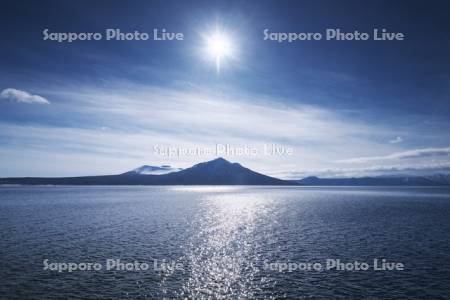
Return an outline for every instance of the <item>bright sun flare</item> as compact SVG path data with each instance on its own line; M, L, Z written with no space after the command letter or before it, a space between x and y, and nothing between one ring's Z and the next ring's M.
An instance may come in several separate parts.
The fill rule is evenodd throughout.
M221 32L217 32L206 38L207 43L206 48L208 56L215 60L216 68L217 72L220 73L221 65L226 58L232 57L233 53L233 43L225 33Z

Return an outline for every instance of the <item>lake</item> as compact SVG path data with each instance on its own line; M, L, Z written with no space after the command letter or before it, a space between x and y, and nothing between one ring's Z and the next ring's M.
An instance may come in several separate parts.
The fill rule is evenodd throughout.
M5 299L61 299L65 298L104 299L207 298L219 299L242 298L341 299L355 298L384 299L443 299L449 297L450 283L450 188L434 187L267 187L233 186L174 186L170 187L130 186L115 187L103 186L80 187L62 186L2 186L0 190L1 265L0 292Z

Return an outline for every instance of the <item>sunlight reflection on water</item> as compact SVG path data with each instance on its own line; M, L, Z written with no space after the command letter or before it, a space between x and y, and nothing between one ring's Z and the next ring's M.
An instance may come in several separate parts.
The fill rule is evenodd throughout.
M251 297L268 283L267 278L261 277L258 281L259 270L257 266L261 257L261 236L256 234L255 230L260 222L270 217L273 199L266 198L261 195L250 195L222 194L220 195L210 196L204 201L204 205L200 211L198 221L195 225L197 232L190 241L186 255L186 259L190 267L190 274L184 286L181 295L196 298L201 297L226 298L230 297L241 298Z
M235 192L239 190L243 190L246 188L242 186L173 186L175 187L171 187L167 188L172 191L179 192L195 192L199 193L214 192Z

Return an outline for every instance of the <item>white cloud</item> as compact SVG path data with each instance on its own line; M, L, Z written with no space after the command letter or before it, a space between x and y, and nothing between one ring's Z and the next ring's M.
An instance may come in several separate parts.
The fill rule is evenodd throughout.
M388 160L395 160L415 158L434 157L450 156L450 146L445 148L431 148L417 149L405 151L383 156L361 157L341 160L335 161L338 163L365 163L373 161Z
M394 144L403 142L403 139L399 136L396 137L396 138L389 141L389 143Z
M13 100L14 101L25 103L51 104L50 103L47 99L38 95L33 95L25 91L20 90L12 88L8 88L3 90L0 94L0 98Z

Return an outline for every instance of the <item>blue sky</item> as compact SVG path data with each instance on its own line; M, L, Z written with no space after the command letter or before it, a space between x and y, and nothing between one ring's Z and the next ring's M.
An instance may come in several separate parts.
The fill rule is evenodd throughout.
M156 152L154 147L176 149L214 149L217 144L227 144L234 148L258 148L258 155L221 155L258 171L285 178L300 178L308 175L345 176L446 173L450 172L450 22L448 18L449 4L444 1L373 1L369 3L358 1L147 1L79 1L75 4L56 1L5 1L0 15L2 43L0 50L0 176L60 176L119 173L144 164L183 167L214 158L215 154L168 156ZM406 34L405 41L300 41L289 43L263 40L265 28L273 32L323 32L328 28L339 28L347 32L357 31L372 32L375 27ZM122 31L152 32L154 28L184 33L184 41L76 41L70 44L43 40L43 29L53 32L103 32L107 28L118 28ZM235 49L235 55L224 62L219 75L205 51L205 38L217 28L227 33ZM294 150L291 155L265 155L262 150L267 143Z

